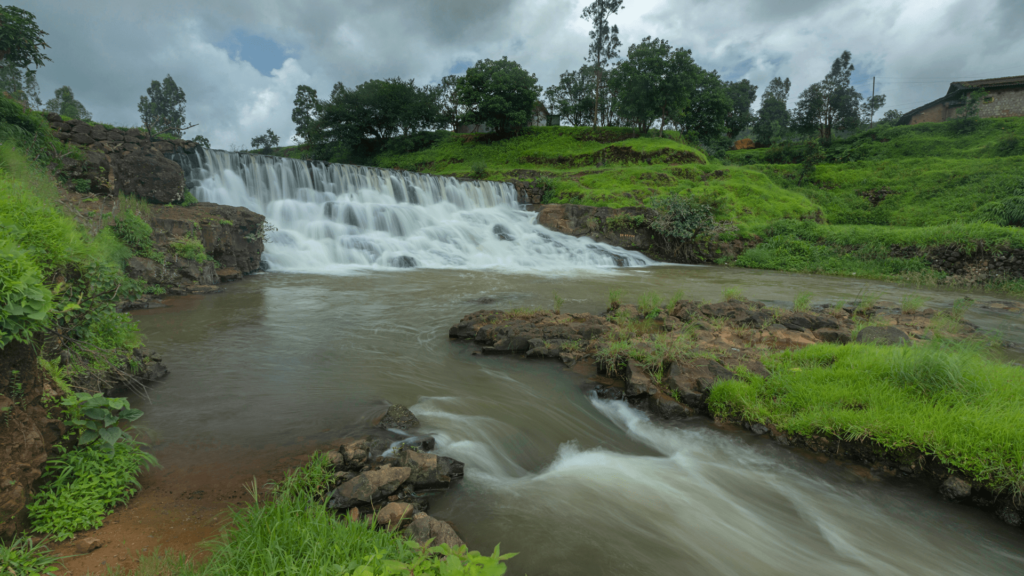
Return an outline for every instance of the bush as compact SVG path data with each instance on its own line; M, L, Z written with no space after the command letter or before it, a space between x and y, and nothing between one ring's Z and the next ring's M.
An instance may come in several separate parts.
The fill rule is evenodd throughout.
M18 248L6 240L0 238L0 350L12 341L21 342L29 342L33 333L42 329L46 324L46 317L52 306L52 292L43 284L38 267L31 260L25 251Z
M137 479L138 474L156 463L155 458L142 450L141 444L133 440L126 439L114 444L113 451L96 444L68 451L48 461L43 475L44 485L28 505L29 517L35 532L53 534L56 540L62 541L72 537L75 532L98 528L103 525L103 520L113 507L127 502L137 491L140 486ZM56 448L59 452L65 450L57 444Z
M700 203L692 197L677 196L654 200L654 207L658 214L650 223L650 227L667 239L685 242L693 239L697 236L712 229L715 223L712 210L709 206Z
M127 246L140 255L146 256L152 252L152 235L153 231L150 225L135 213L122 211L115 216L115 220L112 226L115 235Z
M189 207L194 205L198 203L198 201L193 194L189 191L185 191L182 198L180 205L184 207Z
M486 175L487 169L486 162L482 161L474 161L471 165L471 175L476 178L481 178Z
M199 264L201 264L214 259L206 254L205 248L202 242L196 238L192 237L186 237L186 238L173 241L169 244L170 248L178 257L193 261Z

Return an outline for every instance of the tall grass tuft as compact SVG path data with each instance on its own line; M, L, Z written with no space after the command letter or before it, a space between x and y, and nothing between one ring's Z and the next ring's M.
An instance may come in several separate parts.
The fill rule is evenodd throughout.
M553 310L556 314L560 314L561 308L564 300L556 291L553 295Z
M724 289L722 294L723 298L723 301L730 302L744 300L741 289L733 287Z
M813 294L809 292L805 292L798 294L794 301L793 309L796 311L805 312L810 309L810 302Z
M646 318L653 317L658 313L661 303L661 297L656 293L648 291L649 292L642 293L638 301L638 312Z
M901 312L905 314L912 314L920 311L926 300L922 297L911 294L906 294L902 297L901 304Z
M609 292L609 310L613 310L618 308L621 304L621 298L625 295L625 291L621 289L611 289Z

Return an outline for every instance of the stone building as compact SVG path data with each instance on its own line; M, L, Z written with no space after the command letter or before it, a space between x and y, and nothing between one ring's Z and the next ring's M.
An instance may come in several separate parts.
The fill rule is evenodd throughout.
M964 105L968 95L977 90L985 90L986 94L979 107L979 117L986 118L1024 117L1024 76L1007 77L950 83L947 95L904 114L898 123L902 125L910 125L928 122L941 122L955 117L960 107Z

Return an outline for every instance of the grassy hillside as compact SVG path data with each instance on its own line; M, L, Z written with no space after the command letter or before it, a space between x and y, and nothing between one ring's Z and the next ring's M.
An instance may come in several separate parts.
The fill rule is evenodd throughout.
M968 248L982 241L991 248L1024 248L1024 162L1024 118L979 120L975 131L959 135L947 123L875 128L825 146L813 169L803 164L807 148L802 144L725 153L724 158L711 158L672 132L663 137L633 137L628 129L548 127L531 128L519 137L497 140L488 135L447 135L426 149L410 153L381 153L374 160L378 166L462 177L530 181L547 190L543 201L613 207L652 206L657 198L687 195L714 208L716 219L733 222L739 238L768 240L734 263L743 266L902 280L937 282L944 277L921 256L889 256L892 246L928 248L954 243ZM1018 285L1002 285L1003 289L1020 290Z

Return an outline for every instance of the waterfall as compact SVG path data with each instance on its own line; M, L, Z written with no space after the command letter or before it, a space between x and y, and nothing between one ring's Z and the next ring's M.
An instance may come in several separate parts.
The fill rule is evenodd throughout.
M438 268L471 269L499 268L519 271L650 265L654 262L636 252L551 231L536 223L536 214L519 209L512 184L481 181L461 182L455 178L351 165L318 163L268 156L199 149L194 153L172 156L184 168L186 181L198 200L227 205L242 206L264 215L277 230L269 235L264 257L272 270L336 272L362 268Z

